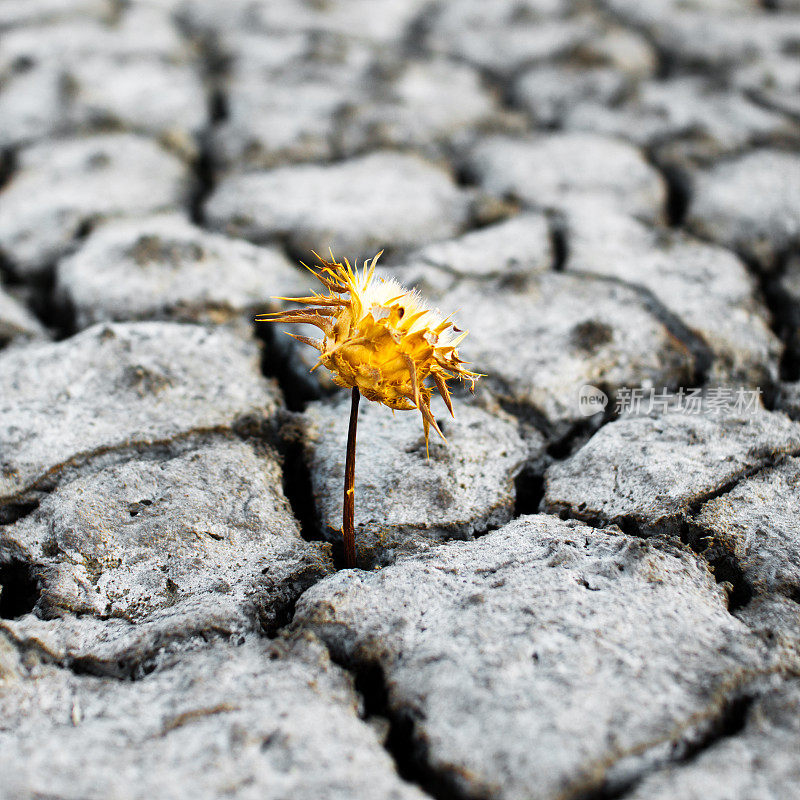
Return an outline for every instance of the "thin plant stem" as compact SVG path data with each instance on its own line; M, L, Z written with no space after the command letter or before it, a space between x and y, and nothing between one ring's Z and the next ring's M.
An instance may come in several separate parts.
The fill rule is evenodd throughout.
M356 553L354 529L355 471L356 443L358 413L360 393L357 387L352 387L351 406L346 456L343 513L343 527L344 559L346 568L354 568L356 564Z

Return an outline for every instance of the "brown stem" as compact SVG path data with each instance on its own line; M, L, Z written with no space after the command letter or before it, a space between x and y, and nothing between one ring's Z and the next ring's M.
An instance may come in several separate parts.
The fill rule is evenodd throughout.
M354 496L356 441L358 414L360 395L358 388L353 387L351 398L351 407L346 456L343 515L343 536L345 568L352 568L356 567L356 554L354 530Z

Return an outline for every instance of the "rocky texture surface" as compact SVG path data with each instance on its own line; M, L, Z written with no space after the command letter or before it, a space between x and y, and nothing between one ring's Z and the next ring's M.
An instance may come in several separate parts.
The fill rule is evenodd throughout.
M728 614L723 594L702 562L681 547L630 537L547 516L527 516L470 544L441 546L372 574L340 573L310 589L299 602L294 624L313 628L345 663L374 664L385 673L391 711L411 722L415 744L459 795L499 798L528 798L532 786L543 799L570 796L629 779L706 731L720 713L720 698L758 672L763 657L753 634Z
M224 331L207 330L199 327L150 323L99 325L62 343L37 345L0 355L0 435L2 439L2 468L0 474L0 500L9 501L44 483L69 466L116 451L129 450L209 431L267 427L280 402L278 391L259 374L257 348Z
M133 683L72 674L35 658L20 658L0 634L0 705L4 722L0 732L0 760L10 796L79 794L84 797L183 797L188 790L201 799L224 796L282 798L352 797L418 800L425 795L399 779L375 731L359 720L359 700L347 675L331 663L324 648L312 639L270 644L250 639L240 646L220 645L166 660L155 673Z
M25 616L10 626L17 640L50 643L49 651L100 670L128 669L175 639L274 628L289 605L308 586L331 569L331 563L319 546L304 541L281 488L281 471L274 454L231 439L220 439L165 453L152 453L65 483L44 499L36 511L4 530L0 559L28 564L40 592L34 611L45 620L59 619L59 625ZM94 619L110 622L107 626L94 625ZM87 630L82 623L88 617L93 619Z
M111 16L113 11L113 4L108 0L41 0L31 3L26 0L9 0L0 7L0 28L6 29L24 25L46 23L66 20L77 15L82 15L90 19L100 19Z
M313 3L298 3L293 0L278 0L254 3L250 0L232 0L224 8L207 0L184 0L180 14L201 29L216 31L253 31L268 35L274 31L293 33L311 32L322 35L346 35L373 45L393 45L401 33L414 23L423 8L425 0L381 0L380 14L367 13L373 9L371 0L352 0L342 4L320 5Z
M531 62L555 57L589 39L592 32L591 17L569 16L571 3L560 0L526 0L520 3L504 0L488 5L475 0L458 0L457 2L438 5L433 14L425 44L435 52L440 52L500 75L507 75Z
M59 262L56 279L56 296L73 313L75 326L81 329L98 322L146 319L173 319L181 321L223 322L260 312L272 304L271 298L276 295L294 295L307 291L302 277L280 251L209 233L191 224L181 215L165 215L150 218L109 222L92 233L75 254Z
M520 277L550 270L555 260L551 231L546 216L536 213L522 213L509 219L446 241L433 243L404 257L401 263L403 270L398 271L398 277L402 280L411 275L415 279L422 280L437 273L429 267L461 276L481 278L501 278Z
M782 385L780 392L776 399L776 406L787 414L793 419L800 420L800 382L790 382Z
M665 190L661 176L649 165L637 149L618 140L587 133L560 133L529 139L490 138L477 145L468 157L467 167L486 190L495 195L514 198L527 205L542 208L558 208L575 197L595 199L626 212L655 220L662 218Z
M744 265L729 250L701 242L682 233L649 227L628 216L616 213L596 203L578 203L565 214L563 223L569 246L566 268L571 271L605 276L629 285L641 286L665 309L676 316L697 338L691 345L711 382L767 388L776 383L780 343L769 327L769 311L758 299L756 282Z
M697 512L693 521L692 536L714 548L720 548L730 552L742 569L745 580L760 593L780 592L800 600L800 546L796 521L800 512L798 505L800 482L800 459L788 458L775 467L770 467L742 480L727 494L704 503Z
M726 414L707 409L704 414L683 410L670 410L663 414L625 416L603 427L572 457L549 468L545 481L545 501L547 510L597 522L616 523L646 533L669 533L679 535L681 524L696 506L717 495L725 495L736 482L784 455L800 453L800 427L784 415L756 409L749 413Z
M720 164L697 174L695 179L694 196L689 211L689 224L698 233L740 251L767 269L775 266L777 259L800 244L800 157L794 154L770 150L760 150ZM748 203L741 203L734 200L746 186Z
M797 796L797 676L800 672L800 509L796 501L800 454L800 4L790 0L0 0L0 794L16 797L432 798L436 800L690 798L769 800ZM315 284L296 263L330 247L353 262L386 248L378 272L414 286L469 333L460 351L483 374L474 397L457 393L454 420L436 407L449 442L432 438L427 458L419 416L362 404L355 517L361 570L337 572L347 398L315 364L317 351L252 318Z
M680 385L690 380L696 365L689 348L673 335L668 325L651 312L645 299L632 287L582 276L547 272L519 280L459 281L454 287L434 297L441 307L457 309L456 322L471 333L461 349L502 400L541 418L543 423L555 436L567 434L569 428L583 418L577 399L581 388L591 382L613 393L623 386ZM534 340L536 347L526 346Z
M365 404L359 415L359 458L356 468L356 491L358 498L355 524L364 563L386 559L398 546L411 546L422 537L469 539L507 522L512 516L515 501L514 480L530 452L512 423L460 402L454 404L455 418L451 419L443 405L434 407L436 419L447 439L446 443L432 434L427 450L420 417L416 412L396 412L374 404ZM349 398L343 397L334 405L312 405L306 413L306 453L319 520L329 532L340 531L343 501L341 489L349 414Z
M192 62L191 48L185 47L174 22L154 8L143 3L135 5L124 15L112 13L92 21L77 13L71 20L32 29L20 28L6 34L0 60L0 73L3 77L0 105L4 113L0 122L0 145L17 146L52 136L94 129L123 128L159 137L190 156L197 153L199 135L206 122L205 93L201 74Z
M468 195L459 189L445 172L417 157L387 152L372 154L331 166L294 166L229 178L211 195L205 210L212 225L220 230L258 242L285 236L293 248L304 253L312 249L326 253L331 246L338 253L351 253L350 259L371 257L383 247L410 247L457 233L467 222L470 204Z
M755 595L749 603L737 611L736 615L769 646L780 653L785 664L792 670L800 657L800 617L797 613L797 602L779 594L770 595Z
M185 167L175 158L147 139L128 134L112 134L36 145L21 151L18 157L18 169L0 193L0 255L7 259L16 274L24 276L42 272L67 252L77 236L100 219L167 209L180 203L187 191Z
M267 33L236 29L223 34L218 44L219 50L229 62L226 79L226 115L212 132L214 165L218 170L267 168L283 163L331 158L338 149L342 119L348 108L358 108L367 93L370 49L359 40L320 41L308 32L279 30Z
M0 348L16 340L23 341L30 341L45 337L44 329L36 318L27 307L7 292L0 285Z
M800 773L797 762L788 755L800 745L800 682L793 680L778 683L753 702L743 704L741 734L721 742L702 754L696 761L682 768L670 768L656 773L640 784L629 796L637 800L658 800L669 798L708 798L712 800L742 800L748 798L792 797L796 794Z
M656 146L665 141L679 141L685 145L683 152L706 157L731 153L751 143L767 140L777 141L797 134L797 126L792 120L753 101L743 94L718 92L714 83L698 78L679 78L641 82L624 102L613 103L615 94L620 95L619 77L615 74L616 82L598 83L589 102L577 102L564 110L563 121L568 128L601 132L631 140L645 146Z
M758 14L762 6L753 0L714 0L708 3L697 0L658 0L645 6L633 0L610 0L608 6L627 21L644 29L661 48L678 64L715 70L723 74L732 67L748 65L778 53L798 35L798 23L796 14Z
M472 140L479 131L504 124L492 95L482 83L480 76L473 68L448 59L447 58L417 59L406 63L382 65L381 78L370 85L370 94L359 103L352 103L344 113L343 129L340 134L341 146L345 151L358 151L368 147L416 147L435 155L446 152L447 148Z

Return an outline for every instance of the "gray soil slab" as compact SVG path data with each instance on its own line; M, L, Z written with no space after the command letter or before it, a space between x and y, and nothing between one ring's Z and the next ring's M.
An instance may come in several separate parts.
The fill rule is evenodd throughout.
M483 85L478 71L468 65L443 58L430 58L383 66L385 78L371 87L370 95L350 107L344 117L340 141L345 152L355 152L382 147L417 148L435 155L444 153L448 145L459 144L474 138L478 131L502 124L495 98Z
M474 147L467 157L467 167L486 191L497 196L514 198L527 205L539 208L560 208L571 200L587 198L600 200L609 206L651 220L661 220L666 195L664 182L658 172L648 164L640 150L622 141L590 133L555 133L522 139L499 137L488 138Z
M187 158L196 157L199 152L198 138L208 122L205 90L199 75L190 65L167 62L155 56L124 60L103 54L89 54L70 64L61 63L58 59L46 59L27 70L11 70L0 91L0 146L9 147L32 143L47 138L111 128L157 137Z
M800 458L789 458L781 463L742 480L729 492L702 505L692 521L692 536L696 541L731 553L742 570L744 579L759 593L780 592L800 601Z
M722 91L715 83L696 78L681 77L666 81L641 82L624 102L609 103L615 96L598 92L589 102L579 102L572 105L564 116L564 124L568 129L585 130L630 140L642 146L655 145L673 139L683 139L694 146L687 150L698 156L709 157L734 152L754 143L777 142L784 138L800 135L800 127L787 116L762 107L737 91Z
M192 49L183 38L168 9L156 3L142 2L132 3L125 7L113 6L112 2L106 4L111 13L107 15L87 15L80 6L85 4L85 0L69 0L75 12L67 18L55 20L50 24L21 26L5 34L0 59L0 72L19 65L20 59L24 57L23 67L46 62L68 65L78 64L86 57L101 56L121 61L158 57L168 61L186 61ZM32 7L40 4L39 0L21 0Z
M645 31L657 46L679 65L708 70L717 70L723 73L747 63L753 63L791 47L797 39L800 21L795 13L763 13L763 5L756 0L655 0L644 4L638 0L608 0L608 6L622 19Z
M562 125L575 108L579 111L585 107L605 109L610 105L614 105L630 88L631 78L621 70L605 66L587 69L583 66L556 65L545 63L525 72L514 85L513 94L515 102L528 112L537 125L546 126ZM587 125L582 129L592 131L602 131L602 126Z
M585 419L579 406L579 391L587 384L598 386L612 396L620 387L680 385L689 381L696 365L688 349L661 321L651 314L641 293L619 284L590 277L559 273L543 273L508 281L461 280L454 288L432 299L447 313L454 311L458 326L470 332L460 348L463 357L473 363L475 370L486 375L485 383L504 401L538 416L556 437L564 434L576 423Z
M8 501L54 478L62 469L111 452L164 443L202 431L253 427L266 429L280 402L280 392L260 375L257 346L227 332L195 326L152 322L95 326L61 343L33 345L0 355L0 502Z
M181 4L181 16L189 25L202 31L247 31L270 34L277 32L311 32L316 35L352 38L385 47L396 45L408 27L412 25L425 6L425 0L351 0L345 3L319 4L285 0L226 0L224 6L213 0L185 0Z
M178 214L108 222L90 235L75 253L58 264L56 275L56 295L73 313L76 327L81 329L98 322L143 319L172 319L182 321L226 322L278 307L272 297L304 294L309 280L275 247L261 247L202 230Z
M688 222L690 228L705 237L741 252L765 269L774 268L777 258L800 242L800 155L765 148L721 163L694 175L692 200L689 207ZM745 203L740 202L743 191L749 200Z
M632 800L771 800L777 799L796 800L800 797L800 763L796 755L800 748L800 681L796 679L777 680L745 710L742 731L715 743L689 764L683 764L654 773L626 796Z
M800 381L796 382L790 382L782 384L776 401L776 407L788 415L793 419L800 420Z
M33 613L4 624L20 643L37 643L58 660L80 660L84 667L107 672L128 671L176 639L274 629L303 590L333 569L326 546L303 541L282 488L282 472L273 452L230 438L219 438L166 452L152 452L62 484L31 514L2 530L0 562L25 565L37 584L39 597Z
M390 152L380 152L331 165L300 165L226 178L209 198L205 208L209 222L217 229L259 242L282 237L297 251L326 253L331 246L336 254L351 259L373 257L380 249L417 246L458 233L466 225L470 209L470 194L458 188L446 172L418 157Z
M290 30L264 32L256 30L230 32L220 37L218 46L230 64L220 88L224 91L226 114L212 130L210 141L214 166L217 171L264 169L287 163L329 159L337 152L342 121L348 110L364 102L374 81L370 78L369 69L375 57L373 49L361 41L345 38L328 39Z
M355 483L356 491L355 530L362 563L388 560L397 547L412 546L421 539L470 538L507 522L512 516L515 501L514 480L528 456L528 447L520 437L514 423L462 402L454 402L455 419L450 417L443 405L433 408L447 441L443 442L432 433L427 454L420 415L415 412L392 412L383 406L365 401L360 411ZM342 493L349 413L349 395L343 393L335 404L313 404L305 414L306 453L319 520L330 535L338 535L342 522Z
M426 45L435 52L447 54L503 76L513 75L515 71L531 63L558 57L590 39L598 30L592 16L565 16L573 4L561 0L494 0L491 4L477 0L458 0L438 6L432 16L425 38Z
M113 0L34 0L5 0L0 8L0 30L25 25L48 23L56 20L85 15L93 16L99 19L112 16L114 9Z
M437 242L410 253L402 259L397 272L400 277L406 268L415 274L424 274L427 266L433 266L459 276L486 278L510 278L548 271L553 266L555 258L550 227L545 215L538 213L522 213L508 219L448 240Z
M743 414L690 413L674 410L663 414L625 416L605 426L571 457L550 467L545 477L545 506L551 512L564 512L583 519L633 525L642 533L661 532L679 535L681 526L695 507L753 471L788 453L800 453L800 427L782 414L759 410Z
M103 219L176 208L185 200L187 188L187 166L150 140L130 134L108 134L78 139L71 139L35 145L19 152L16 171L0 192L0 252L18 275L30 277L42 273L73 246L75 238L90 226Z
M736 612L736 616L740 619L772 649L776 652L779 662L786 664L800 664L800 616L797 602L779 594L755 595L750 602Z
M311 588L299 602L294 623L315 630L339 658L362 665L375 664L383 671L392 713L411 722L418 747L441 776L465 796L492 798L569 798L637 775L712 724L727 698L760 669L763 656L757 638L728 613L723 592L703 562L687 550L659 541L638 539L547 516L527 516L472 542L450 542L373 573L342 571Z
M0 286L0 348L12 342L21 343L47 338L44 328L28 308Z
M563 222L567 253L566 269L605 276L631 285L641 286L701 340L699 346L709 350L706 371L710 382L768 388L776 383L781 344L770 328L770 313L760 300L757 283L740 259L727 249L700 241L681 232L645 225L630 217L593 203L577 204L565 213Z
M322 797L338 800L423 800L423 793L400 779L376 732L359 718L359 699L348 676L331 663L322 645L307 637L292 643L248 640L239 646L217 645L168 660L156 671L135 682L73 674L30 658L20 658L0 635L0 763L6 797L59 796L103 800L143 800L149 798L213 800L222 796L244 800L317 800Z

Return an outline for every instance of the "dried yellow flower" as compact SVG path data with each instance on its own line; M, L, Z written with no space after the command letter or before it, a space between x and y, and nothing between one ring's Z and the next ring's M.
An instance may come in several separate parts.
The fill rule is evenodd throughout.
M317 270L307 267L329 292L326 296L315 292L306 297L280 299L309 304L305 308L260 315L256 320L311 324L320 328L324 336L319 340L297 335L293 337L317 349L321 353L316 366L322 365L329 369L337 386L356 388L367 398L397 410L419 409L427 443L429 427L433 428L444 438L429 408L433 389L424 384L430 378L452 415L453 411L447 382L451 378L466 380L473 386L479 375L466 369L456 349L467 333L459 330L451 321L425 305L417 291L405 289L392 279L375 278L375 267L381 253L366 261L361 270L347 262L328 261L315 254L321 265Z
M417 292L406 290L393 280L375 279L375 269L380 253L365 263L361 271L346 261L336 262L331 252L331 262L315 254L321 265L316 270L306 266L329 292L326 296L315 292L306 297L277 299L309 304L304 308L260 315L256 320L312 324L325 334L319 340L292 334L294 338L317 349L321 353L314 370L320 365L327 367L338 385L351 388L351 405L345 469L342 534L345 566L356 567L354 512L356 430L360 395L396 410L420 409L427 447L430 426L444 438L431 412L430 403L433 390L424 383L430 377L452 415L453 411L447 381L451 378L466 380L473 386L479 375L466 369L456 349L466 335L447 318L426 307Z

